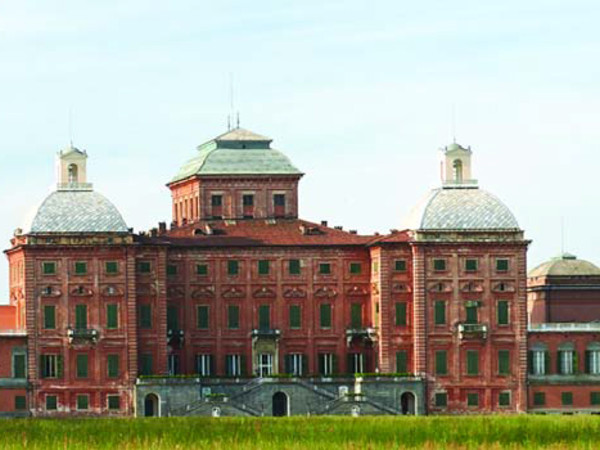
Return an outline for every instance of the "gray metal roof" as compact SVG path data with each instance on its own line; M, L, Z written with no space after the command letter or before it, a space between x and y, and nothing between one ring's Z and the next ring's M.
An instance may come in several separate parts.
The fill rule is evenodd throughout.
M114 205L102 195L91 190L59 190L52 193L47 197L23 228L23 234L70 233L128 233L128 228L121 215Z
M445 187L430 191L415 207L403 223L403 228L413 230L519 230L519 226L513 214L500 200L491 194L476 187Z
M577 259L575 255L565 253L561 255L543 263L531 270L528 275L529 278L544 276L600 276L600 268L589 261Z

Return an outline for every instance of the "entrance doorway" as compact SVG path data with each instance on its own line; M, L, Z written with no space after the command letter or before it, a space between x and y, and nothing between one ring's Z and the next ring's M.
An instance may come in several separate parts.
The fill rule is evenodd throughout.
M145 397L144 406L144 417L159 417L159 400L156 394L149 394Z
M273 417L283 417L289 415L289 411L288 398L286 394L282 392L278 392L273 395L272 402Z
M415 398L414 393L406 392L401 395L400 401L401 399L401 410L403 415L415 415Z
M259 363L258 372L260 377L270 377L273 373L273 355L269 353L263 353L259 355Z

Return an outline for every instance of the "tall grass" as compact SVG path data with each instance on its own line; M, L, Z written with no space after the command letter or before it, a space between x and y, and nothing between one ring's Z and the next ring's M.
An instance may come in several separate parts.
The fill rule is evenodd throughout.
M0 423L0 448L57 449L178 449L202 448L217 449L355 449L438 448L459 449L492 448L496 449L519 448L593 449L600 448L600 419L593 416L480 416L470 417L359 417L263 418L259 419L235 418L90 419L49 420L43 419L6 420Z

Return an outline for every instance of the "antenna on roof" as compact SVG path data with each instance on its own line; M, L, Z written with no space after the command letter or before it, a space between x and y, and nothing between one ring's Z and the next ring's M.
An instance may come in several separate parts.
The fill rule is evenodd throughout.
M228 113L227 120L227 130L230 131L231 131L231 117Z
M562 216L561 219L561 257L565 252L565 231L564 220L564 216Z
M233 121L235 108L234 107L235 103L234 98L234 76L233 72L230 72L230 93L229 91L230 97L230 120ZM230 122L230 126L232 125Z
M237 118L236 123L237 128L241 127L240 126L240 114L238 110L237 114Z
M456 144L456 107L455 103L452 103L451 119L452 135L452 139L454 144Z
M73 147L73 122L72 111L72 107L69 108L68 119L68 127L69 137L70 147Z

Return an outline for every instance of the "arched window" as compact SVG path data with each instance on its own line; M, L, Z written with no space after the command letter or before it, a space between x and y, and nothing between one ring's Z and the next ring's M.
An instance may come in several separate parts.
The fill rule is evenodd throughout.
M600 343L596 342L592 342L587 345L585 358L587 359L585 361L586 367L586 373L596 375L600 375Z
M458 159L453 162L453 177L455 182L458 183L462 183L463 179L463 164L461 160Z
M70 164L68 168L68 179L69 183L77 183L78 181L78 166L75 164Z

